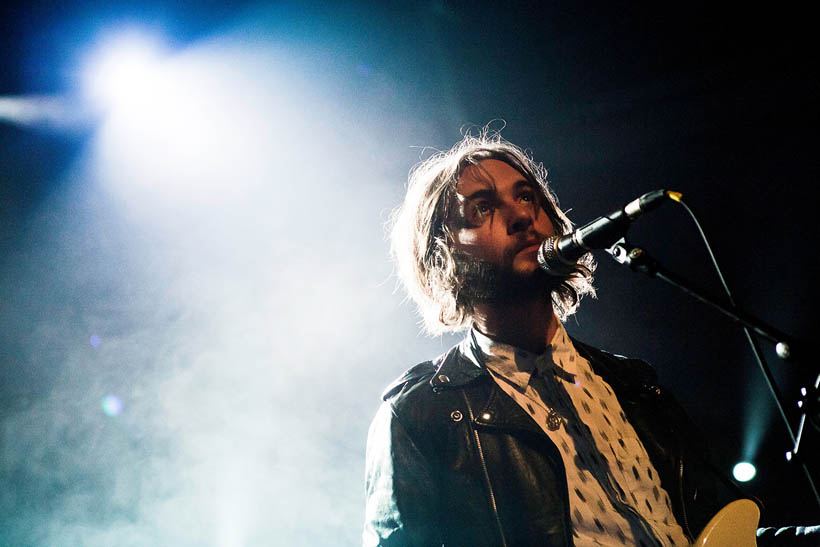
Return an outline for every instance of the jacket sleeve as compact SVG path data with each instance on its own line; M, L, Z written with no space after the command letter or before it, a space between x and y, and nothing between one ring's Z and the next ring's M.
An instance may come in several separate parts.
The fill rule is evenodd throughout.
M766 528L758 528L757 533L758 538L757 541L758 547L772 547L776 546L791 547L815 547L820 545L820 526L790 526L792 527L776 528L772 527Z
M404 426L399 420L390 402L384 402L380 407L369 429L366 453L366 500L363 539L364 546L441 546L437 522L436 486L431 466Z
M738 485L731 480L714 465L708 457L708 449L700 452L701 465L708 470L703 476L708 477L710 473L712 478L699 483L699 499L709 502L719 501L719 505L710 507L706 513L701 513L701 519L704 523L716 513L718 509L733 499L751 498ZM757 528L757 547L820 547L820 526L789 526ZM706 446L701 432L675 400L676 413L686 421L689 438L692 446Z

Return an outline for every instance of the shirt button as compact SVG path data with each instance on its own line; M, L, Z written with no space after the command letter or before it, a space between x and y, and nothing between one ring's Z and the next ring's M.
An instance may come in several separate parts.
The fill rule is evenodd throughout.
M448 376L443 374L438 376L438 381L443 384L449 383L450 380Z
M461 421L463 417L462 413L458 410L454 410L450 415L451 419L455 422L459 422Z
M492 417L490 413L489 412L485 412L481 416L483 420L490 420Z

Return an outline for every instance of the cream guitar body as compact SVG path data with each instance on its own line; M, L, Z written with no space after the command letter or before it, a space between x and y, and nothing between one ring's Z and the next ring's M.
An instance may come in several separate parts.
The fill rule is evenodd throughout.
M756 547L756 532L760 515L759 507L752 500L745 499L732 502L719 511L709 522L694 543L692 547Z

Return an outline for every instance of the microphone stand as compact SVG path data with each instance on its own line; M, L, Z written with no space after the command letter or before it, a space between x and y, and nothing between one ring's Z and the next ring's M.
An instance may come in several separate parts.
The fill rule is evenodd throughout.
M663 280L725 315L743 327L751 344L759 365L793 444L793 448L785 454L787 461L799 460L809 485L819 506L820 497L803 458L797 458L806 418L820 430L820 375L810 389L802 388L800 394L804 397L796 404L802 410L797 437L793 432L783 406L784 398L776 385L771 371L762 356L756 341L751 335L751 330L775 344L777 356L786 361L796 361L801 357L802 347L791 337L734 306L728 307L691 285L688 281L664 268L642 248L631 245L623 237L606 250L616 261L650 277Z

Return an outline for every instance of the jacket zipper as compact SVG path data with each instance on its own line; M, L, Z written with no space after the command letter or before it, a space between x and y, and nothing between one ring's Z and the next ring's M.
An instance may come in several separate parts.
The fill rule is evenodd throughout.
M470 404L466 395L462 390L462 395L464 399L469 415L471 427L473 432L479 458L488 490L491 505L500 537L502 547L506 547L506 543L505 536L498 512L496 501L489 475L479 436L478 431L474 426L474 415Z

